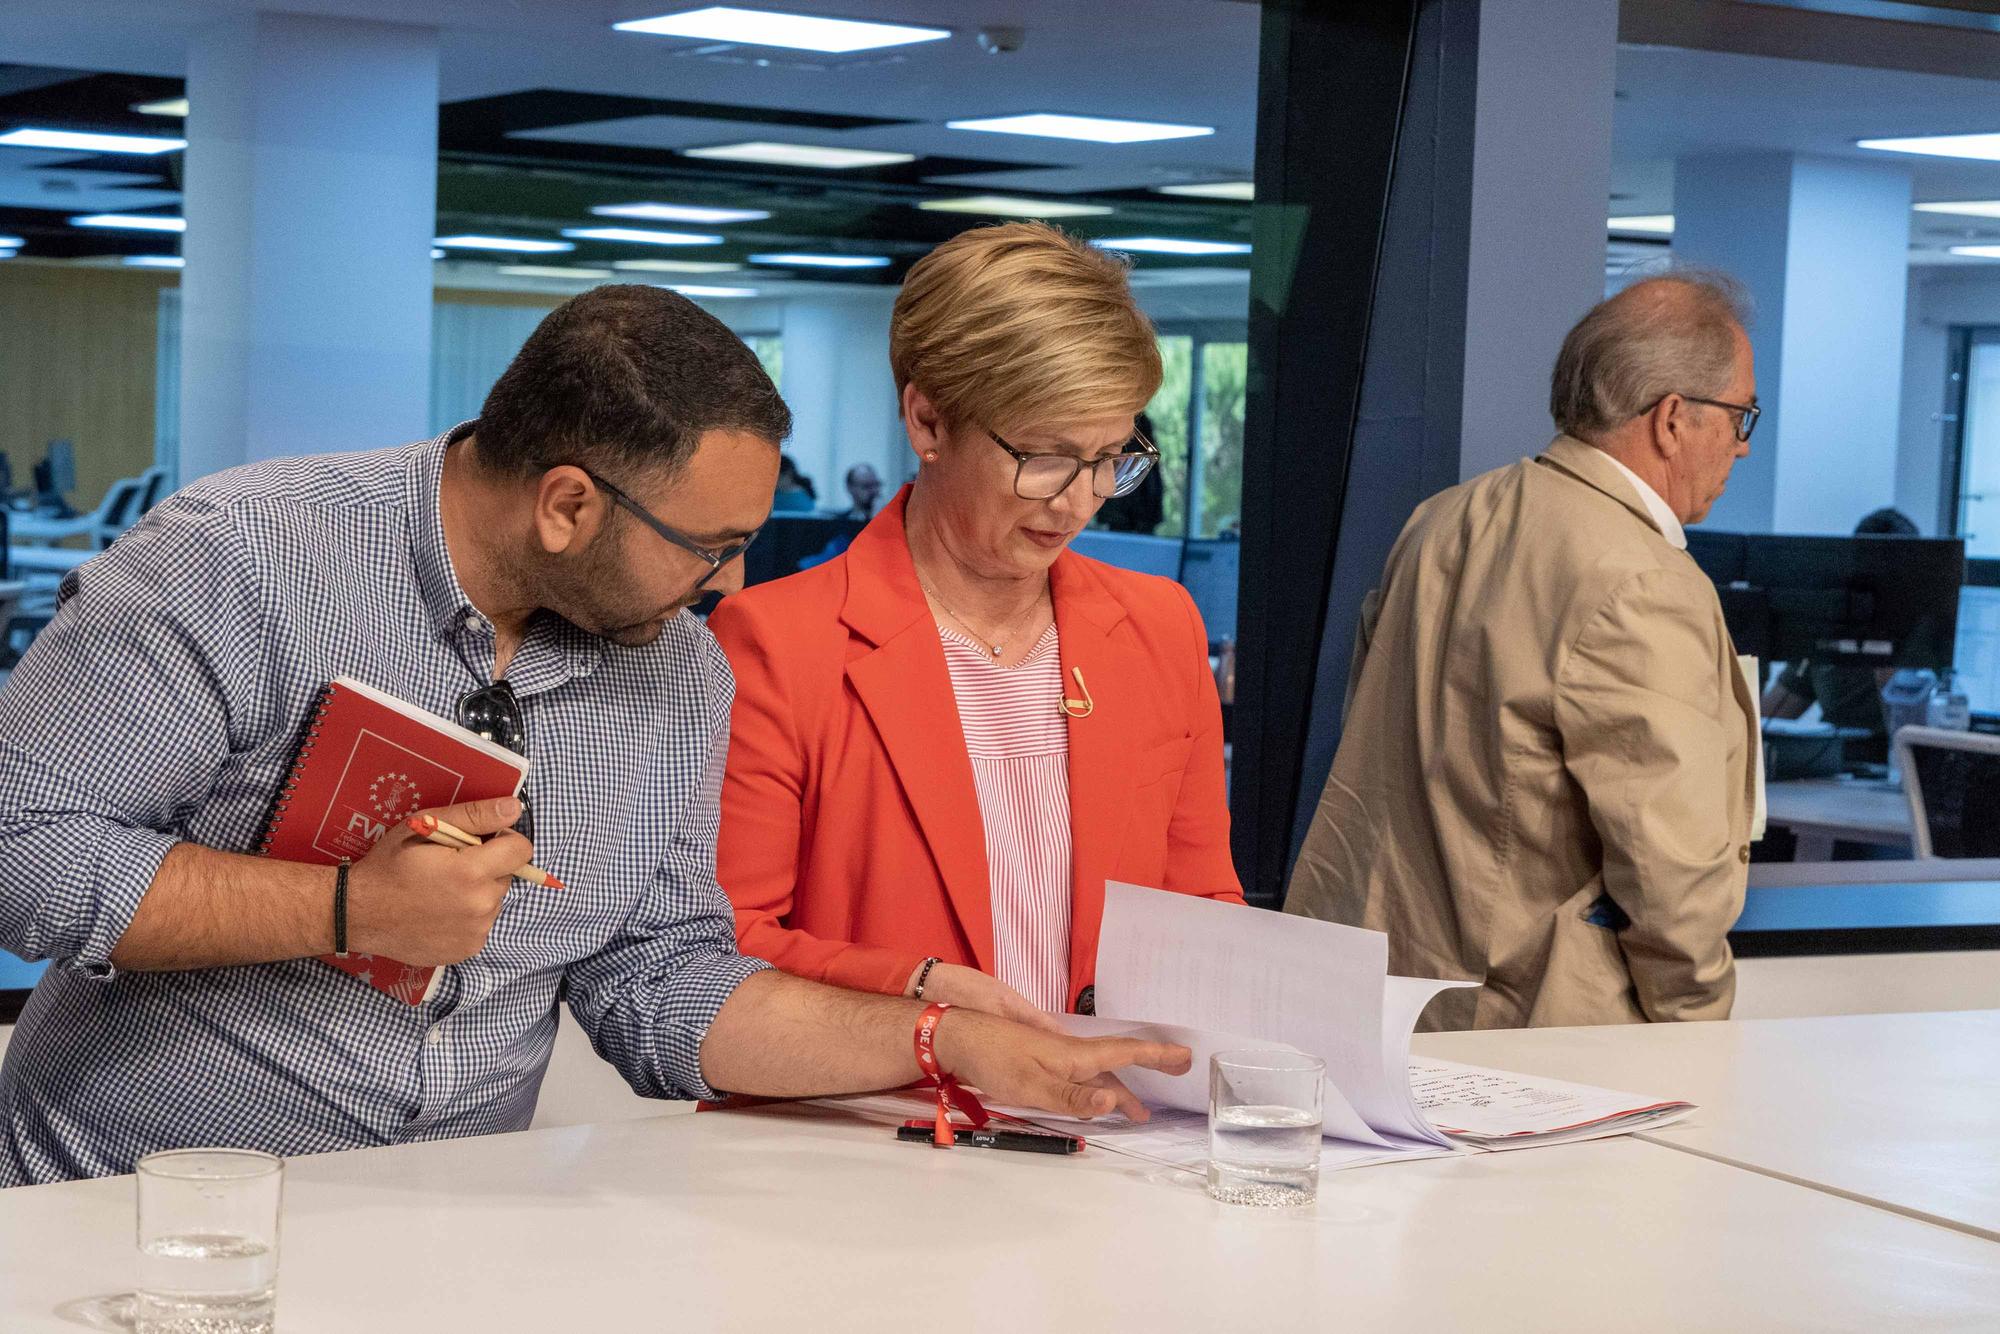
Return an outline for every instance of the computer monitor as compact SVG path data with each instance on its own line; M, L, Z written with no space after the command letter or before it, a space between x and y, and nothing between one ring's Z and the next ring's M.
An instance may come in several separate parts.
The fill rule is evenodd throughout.
M1767 662L1811 658L1815 663L1927 668L1940 672L1953 667L1959 596L1965 572L1963 539L1869 535L1843 536L1747 535L1690 530L1688 552L1715 584L1735 647Z
M1966 694L1971 708L1977 714L2000 714L2000 587L1967 586L1962 590L1954 660L1955 682Z
M1241 541L1214 539L1190 539L1184 542L1179 581L1188 591L1201 615L1211 644L1237 637L1237 607Z

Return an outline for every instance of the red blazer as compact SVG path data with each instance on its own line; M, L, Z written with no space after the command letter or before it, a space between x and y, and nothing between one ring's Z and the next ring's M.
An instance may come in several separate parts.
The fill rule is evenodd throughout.
M736 673L736 690L717 850L719 878L734 904L740 948L796 974L864 990L898 994L928 955L993 972L995 953L983 823L942 646L908 552L903 521L906 489L833 561L726 598L709 620ZM1199 616L1186 590L1166 579L1127 572L1065 551L1051 569L1065 693L1074 696L1078 667L1096 704L1091 716L1068 720L1073 882L1069 1003L1092 983L1107 878L1241 903L1241 889L1230 859L1220 711Z

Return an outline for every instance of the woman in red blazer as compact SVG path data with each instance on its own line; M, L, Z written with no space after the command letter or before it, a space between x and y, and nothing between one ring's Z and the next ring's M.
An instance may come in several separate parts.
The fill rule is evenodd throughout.
M797 974L859 989L915 995L1030 1019L1051 1008L1088 1012L1107 879L1242 902L1229 851L1220 711L1198 611L1179 585L1082 558L1065 548L1110 495L1129 492L1158 458L1133 421L1162 378L1152 327L1132 301L1122 264L1043 224L1012 224L964 232L913 267L892 315L891 358L919 474L834 561L727 598L709 620L737 675L717 859L719 877L735 905L740 948Z

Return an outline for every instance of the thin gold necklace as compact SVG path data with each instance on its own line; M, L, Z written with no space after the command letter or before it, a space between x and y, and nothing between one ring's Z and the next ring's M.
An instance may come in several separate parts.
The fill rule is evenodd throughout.
M987 646L992 657L997 659L1003 655L1005 641L1012 631L1034 616L1040 610L1041 598L1039 594L1025 613L1002 627L1002 640L994 641L980 634L963 615L957 612L928 581L919 573L919 582L924 589L952 619L976 641Z

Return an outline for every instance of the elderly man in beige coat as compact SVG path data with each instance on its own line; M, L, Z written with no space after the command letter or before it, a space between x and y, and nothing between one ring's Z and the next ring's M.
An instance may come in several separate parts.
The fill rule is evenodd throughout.
M1687 554L1683 526L1706 515L1747 446L1759 410L1741 299L1727 278L1684 273L1645 280L1594 308L1565 339L1553 376L1552 412L1561 433L1541 455L1468 481L1426 501L1408 522L1363 613L1342 741L1289 889L1288 911L1387 931L1394 972L1480 982L1439 999L1426 1014L1426 1028L1502 1027L1727 1018L1734 994L1734 965L1726 935L1742 908L1754 794L1755 710L1711 584Z

